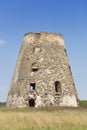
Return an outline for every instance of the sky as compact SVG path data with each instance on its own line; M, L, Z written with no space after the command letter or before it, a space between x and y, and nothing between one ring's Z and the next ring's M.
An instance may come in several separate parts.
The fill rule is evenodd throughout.
M55 33L62 34L64 38L65 44L67 50L68 56L72 71L74 80L78 94L79 99L82 100L87 100L87 81L86 83L87 77L87 0L0 0L0 102L5 102L7 99L8 92L10 88L11 81L14 73L14 71L22 42L24 34L30 32L51 32Z

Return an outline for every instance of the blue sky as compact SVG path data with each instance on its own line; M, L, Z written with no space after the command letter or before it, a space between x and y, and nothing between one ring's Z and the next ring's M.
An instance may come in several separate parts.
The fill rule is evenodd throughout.
M75 83L78 93L80 99L87 99L87 81L86 83L87 77L87 0L0 0L0 101L6 101L7 95L10 88L11 80L12 79L18 56L24 34L28 32L41 32L39 31L50 32L59 33L63 35L64 37L65 43L67 50L68 55L72 70Z

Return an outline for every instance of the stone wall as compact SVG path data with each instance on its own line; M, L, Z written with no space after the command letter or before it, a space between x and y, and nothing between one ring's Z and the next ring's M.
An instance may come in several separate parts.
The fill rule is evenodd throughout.
M7 106L15 108L15 107L19 108L26 107L30 107L35 106L33 107L52 106L73 106L77 107L77 98L78 100L77 94L72 76L71 70L68 59L66 51L64 44L64 41L62 35L58 34L48 33L27 33L29 34L25 34L22 45L19 55L18 59L13 78L7 100ZM58 85L56 87L55 83L57 80L60 84L61 91L57 90L58 88L59 90Z

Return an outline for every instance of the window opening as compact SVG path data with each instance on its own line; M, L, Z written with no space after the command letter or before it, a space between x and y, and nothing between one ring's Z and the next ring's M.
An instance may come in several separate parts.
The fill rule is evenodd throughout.
M36 84L37 83L30 83L30 90L35 90Z
M34 72L38 71L38 68L36 67L32 67L32 71Z
M55 81L55 91L60 93L61 91L61 83L59 81Z
M31 70L34 72L38 71L38 69L39 69L37 64L36 63L32 63Z

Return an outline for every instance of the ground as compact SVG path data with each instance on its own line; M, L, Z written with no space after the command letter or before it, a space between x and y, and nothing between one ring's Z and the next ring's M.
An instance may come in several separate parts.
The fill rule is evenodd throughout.
M5 107L7 106L1 106L0 109L0 130L87 130L87 110L86 105L82 105L86 103L82 102L81 101L81 105L86 107L84 108L81 107L77 108L60 108L62 107L56 108L45 108L37 109L33 108L29 109L9 109Z

